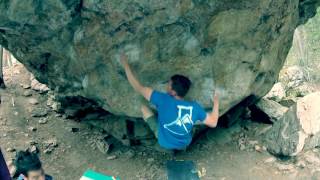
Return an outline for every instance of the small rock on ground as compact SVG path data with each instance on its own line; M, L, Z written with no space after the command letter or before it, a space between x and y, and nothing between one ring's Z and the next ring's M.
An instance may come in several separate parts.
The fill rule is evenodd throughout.
M45 118L43 118L39 120L39 124L45 124L49 121Z
M272 157L269 157L271 158L267 158L267 159L263 161L266 163L271 163L276 161L276 158Z
M47 109L43 108L39 107L41 108L36 108L32 110L31 115L33 117L43 117L47 115L48 113Z
M38 100L34 98L31 98L27 101L32 105L34 105L39 104Z
M38 153L39 152L38 148L34 145L32 145L29 149L31 153Z
M117 156L113 155L109 156L108 155L107 160L113 160L117 158Z
M37 130L37 128L33 127L28 127L28 130L33 132Z
M21 84L21 87L25 89L29 89L31 86L28 84Z
M95 143L100 152L104 153L105 154L109 153L111 148L109 147L112 146L105 141L103 140L97 140Z
M27 97L32 96L32 91L30 90L26 90L25 92L24 90L23 96Z
M276 166L279 171L289 171L294 169L294 166L291 164L277 164Z

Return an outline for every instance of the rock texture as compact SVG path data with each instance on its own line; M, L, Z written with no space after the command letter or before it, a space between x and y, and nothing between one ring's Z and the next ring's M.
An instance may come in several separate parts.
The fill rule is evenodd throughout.
M30 79L31 85L30 84L31 88L32 89L39 92L40 93L44 93L49 91L50 90L46 85L39 82L34 78L35 77L31 75Z
M279 121L275 122L273 126L266 134L266 146L270 152L278 155L295 156L303 150L311 149L320 145L320 92L316 92L308 95L298 100L296 104L291 107L288 111Z
M265 98L273 100L277 102L279 102L286 96L286 92L282 83L280 82L279 82L275 84L274 85L270 91L269 91L265 97Z
M268 117L269 120L274 123L283 117L283 116L288 110L288 108L283 106L280 104L274 101L268 99L262 98L253 106L255 107L251 107L252 114L257 113L261 113Z
M302 67L296 66L291 66L282 70L279 76L279 81L284 82L285 86L285 89L288 89L295 88L303 84L306 80L304 72Z
M250 95L261 97L267 93L274 83L283 64L291 44L294 30L298 25L314 15L319 2L312 0L266 0L262 1L216 0L207 1L203 0L130 0L126 1L112 0L108 1L76 0L50 0L42 1L26 0L22 3L18 0L1 0L0 5L0 44L7 49L34 74L35 78L59 94L62 99L69 96L90 99L106 110L114 114L140 117L141 97L130 87L118 60L120 51L124 51L129 55L130 63L138 77L144 84L160 90L165 86L164 82L173 74L180 73L189 76L194 83L188 98L199 101L205 107L211 107L211 92L213 88L218 87L224 91L221 101L221 111L225 112L232 107Z

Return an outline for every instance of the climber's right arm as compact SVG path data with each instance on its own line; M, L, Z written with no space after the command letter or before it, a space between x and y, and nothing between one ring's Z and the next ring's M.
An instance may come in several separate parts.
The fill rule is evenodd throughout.
M141 84L136 78L133 74L127 60L127 56L125 54L121 54L120 60L125 70L126 75L129 82L135 90L141 94L149 101L153 90L149 87L146 87Z
M218 95L215 91L215 94L213 96L213 103L212 112L207 114L205 121L204 119L204 124L212 128L216 127L218 122L219 116L219 100Z

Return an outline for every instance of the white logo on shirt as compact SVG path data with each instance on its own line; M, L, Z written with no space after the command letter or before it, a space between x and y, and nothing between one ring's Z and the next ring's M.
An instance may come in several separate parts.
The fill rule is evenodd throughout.
M179 111L178 112L178 116L176 120L170 123L166 124L163 125L164 128L175 134L180 135L184 135L189 134L191 130L190 126L189 127L189 128L186 126L191 125L192 128L193 124L192 117L192 113L193 107L191 106L186 106L178 105L177 107ZM182 111L185 110L188 112L183 114L182 116Z

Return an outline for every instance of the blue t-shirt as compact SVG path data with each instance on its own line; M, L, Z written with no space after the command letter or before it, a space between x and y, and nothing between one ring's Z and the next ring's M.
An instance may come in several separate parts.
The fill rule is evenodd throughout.
M161 146L167 149L182 149L189 145L192 139L192 128L196 121L204 121L206 117L206 111L196 102L191 102L182 100L178 100L168 94L153 90L150 100L152 104L156 106L158 113L158 141Z

